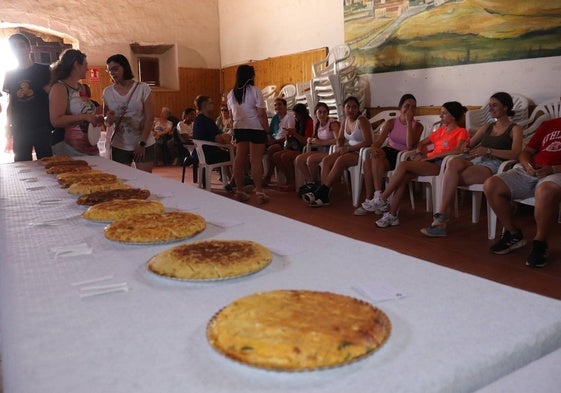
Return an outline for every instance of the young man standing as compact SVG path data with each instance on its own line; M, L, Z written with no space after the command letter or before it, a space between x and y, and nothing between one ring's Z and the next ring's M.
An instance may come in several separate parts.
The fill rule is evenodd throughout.
M50 70L48 66L34 63L31 58L31 44L25 35L17 33L9 37L9 44L18 62L18 67L14 70L7 72L5 77L3 89L9 96L9 103L7 111L9 127L9 135L13 136L13 148L15 156L14 161L27 161L32 160L32 152L34 148L38 159L52 155L51 146L51 135L52 127L50 123L49 108Z

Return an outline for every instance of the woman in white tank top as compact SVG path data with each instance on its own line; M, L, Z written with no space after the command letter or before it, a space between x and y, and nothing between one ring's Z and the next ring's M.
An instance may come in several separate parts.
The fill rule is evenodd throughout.
M360 114L360 104L356 97L350 96L344 102L345 119L337 137L337 151L329 155L322 160L321 180L322 184L315 192L311 192L301 196L305 201L309 203L310 207L319 207L329 205L329 193L331 188L334 183L340 180L345 169L358 164L359 152L362 147L369 147L372 143L371 127L367 118Z
M324 102L318 102L315 108L315 124L313 137L308 139L308 144L309 148L307 152L301 154L296 158L295 163L296 169L302 173L305 183L309 186L319 179L319 164L328 154L329 146L336 144L336 137L339 133L340 127L340 123L335 119L329 117L329 108Z

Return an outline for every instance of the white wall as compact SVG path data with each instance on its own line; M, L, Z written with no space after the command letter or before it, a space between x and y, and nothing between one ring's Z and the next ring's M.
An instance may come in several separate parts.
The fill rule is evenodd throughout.
M94 2L85 2L81 0L51 0L47 1L27 0L1 0L0 22L38 26L71 36L80 42L80 49L88 55L88 63L95 65L104 64L107 57L115 53L121 53L127 56L131 55L129 44L135 42L142 44L177 44L179 66L209 68L220 68L218 9L218 0L167 0L163 2L148 0L98 0Z
M343 5L341 0L167 0L163 2L148 0L99 0L91 4L78 0L0 0L2 8L0 22L35 25L71 36L80 42L80 48L87 54L90 65L101 65L109 55L119 52L131 57L129 44L133 42L144 44L177 43L178 66L215 68L325 47L331 47L344 43ZM454 99L468 105L481 105L495 91L504 90L523 94L537 103L549 98L558 98L561 94L561 57L546 58L386 73L365 76L370 82L370 106L394 106L403 92L413 92L417 97L420 105L441 105L444 101Z
M252 60L261 60L271 57L285 55L325 47L330 47L344 43L343 9L341 0L284 0L280 1L262 0L219 0L220 44L222 67L243 63Z
M459 101L465 105L482 105L487 102L489 96L498 91L505 91L524 95L536 104L551 99L559 99L561 95L561 57L543 58L447 67L377 74L371 74L366 77L370 81L371 97L371 106L396 106L402 93L410 92L415 95L420 106L439 106L446 101L453 100Z
M326 46L331 47L344 42L343 4L342 0L287 0L280 2L257 0L219 0L221 55L223 66L308 50ZM370 106L396 106L403 92L411 92L416 95L420 106L439 106L447 100L457 100L466 105L482 105L493 92L504 90L525 95L536 103L551 98L559 98L561 94L561 57L546 58L416 70L377 74L364 76L370 83Z

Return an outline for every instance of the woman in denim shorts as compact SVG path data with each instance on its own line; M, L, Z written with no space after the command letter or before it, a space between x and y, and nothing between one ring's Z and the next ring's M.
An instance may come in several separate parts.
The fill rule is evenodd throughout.
M432 224L428 227L421 229L422 233L430 237L442 237L447 235L447 224L452 214L457 187L475 184L482 184L485 180L498 172L499 167L504 160L516 159L522 149L523 131L521 127L510 120L510 116L514 115L512 98L508 93L499 92L492 95L489 101L489 109L491 117L497 120L479 128L471 138L465 154L453 159L448 163L443 176L440 210L434 214Z

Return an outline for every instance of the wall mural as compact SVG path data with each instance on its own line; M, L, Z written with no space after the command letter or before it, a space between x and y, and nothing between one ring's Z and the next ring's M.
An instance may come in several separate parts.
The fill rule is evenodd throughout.
M561 0L436 0L432 1L414 0L344 0L345 30L345 41L351 48L356 60L355 64L362 73L377 73L410 69L416 69L553 56L561 56Z

